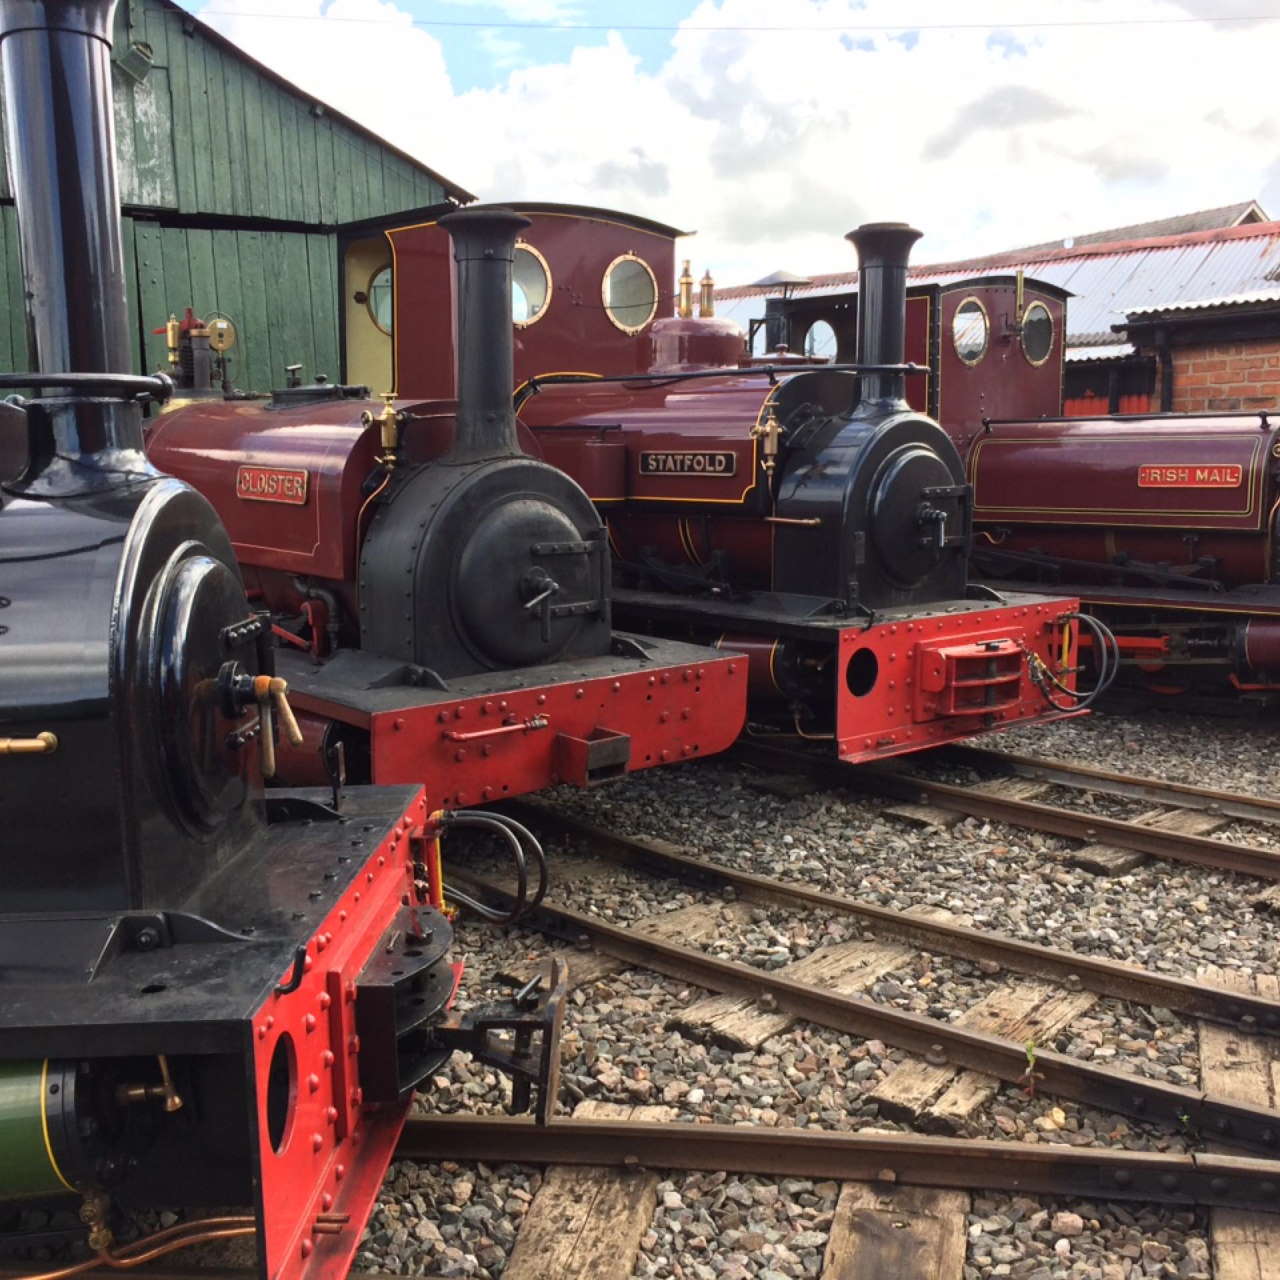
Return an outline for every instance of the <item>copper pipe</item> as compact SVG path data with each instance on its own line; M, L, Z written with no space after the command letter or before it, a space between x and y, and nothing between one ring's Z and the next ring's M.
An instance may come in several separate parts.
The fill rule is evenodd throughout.
M114 1252L102 1251L90 1259L52 1271L22 1276L17 1280L62 1280L91 1271L100 1266L112 1269L130 1269L144 1262L188 1246L216 1239L231 1238L253 1233L256 1229L255 1218L243 1216L198 1220L173 1226L126 1245Z
M131 1255L124 1260L110 1254L103 1259L111 1269L129 1269L191 1245L207 1243L214 1240L235 1238L256 1234L256 1225L236 1228L229 1228L196 1232L180 1239L171 1241L140 1254Z

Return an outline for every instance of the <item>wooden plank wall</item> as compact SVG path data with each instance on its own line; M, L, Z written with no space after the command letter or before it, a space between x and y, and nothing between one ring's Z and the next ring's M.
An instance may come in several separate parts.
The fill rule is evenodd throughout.
M148 221L126 219L127 238L136 256L137 309L146 344L143 366L152 370L166 367L164 337L151 332L189 304L201 315L217 309L236 321L241 338L233 352L232 377L240 389L264 391L284 385L286 364L301 363L306 380L321 372L336 381L339 375L337 245L333 235L286 232L165 227Z
M0 210L0 369L9 370L29 368L28 349L16 212L12 206L2 206Z
M150 44L155 61L141 85L116 68L113 76L122 204L129 207L329 225L424 206L445 199L443 187L419 168L326 111L310 96L289 90L204 34L197 23L188 34L189 16L166 0L124 0L117 9L116 50L138 40ZM0 167L0 197L11 197L6 170Z
M442 185L414 165L274 80L207 36L168 0L123 0L117 9L116 49L143 40L153 48L154 63L141 85L115 67L115 111L135 371L165 368L164 340L151 332L185 307L226 312L241 332L232 371L238 387L264 392L283 384L285 364L301 363L306 379L321 371L336 381L340 376L337 224L444 201ZM0 280L0 369L28 364L15 218L0 134Z

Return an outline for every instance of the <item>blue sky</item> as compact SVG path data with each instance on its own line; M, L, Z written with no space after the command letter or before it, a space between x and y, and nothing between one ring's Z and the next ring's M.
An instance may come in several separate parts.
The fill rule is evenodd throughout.
M469 5L465 8L432 0L413 0L400 6L420 20L494 25L428 27L444 43L448 68L457 91L492 88L503 83L512 68L563 61L574 47L604 44L610 25L623 20L672 29L667 31L628 31L627 46L640 60L640 70L654 75L671 54L673 30L692 8L688 0L650 0L627 7L616 0L585 0L572 6L572 28L555 30L544 24L517 24L508 14L506 5L495 3ZM598 24L599 30L579 29Z

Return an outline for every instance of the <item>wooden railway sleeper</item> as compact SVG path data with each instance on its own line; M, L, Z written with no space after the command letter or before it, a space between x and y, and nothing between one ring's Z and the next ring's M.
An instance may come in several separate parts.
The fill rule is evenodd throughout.
M585 934L601 949L623 960L718 992L756 999L763 990L773 995L781 1012L839 1031L891 1044L923 1057L940 1048L949 1064L987 1074L1012 1084L1022 1084L1028 1067L1025 1045L972 1029L800 983L779 974L710 955L544 902L520 923L557 937L572 938ZM1280 1154L1280 1112L1219 1098L1201 1090L1172 1085L1074 1059L1057 1051L1037 1050L1036 1067L1043 1075L1039 1090L1147 1121L1161 1122L1196 1139L1214 1140L1268 1155ZM450 878L504 901L511 898L504 890L465 871L454 870Z
M1010 970L1061 984L1070 991L1089 989L1101 995L1170 1009L1178 1013L1260 1034L1280 1035L1280 1001L1163 974L1108 959L1070 952L1001 934L936 920L852 898L743 871L695 858L665 840L622 836L609 829L534 801L512 802L506 807L529 823L551 824L560 832L586 840L594 854L615 858L649 871L659 870L695 884L717 887L742 900L764 904L827 910L857 916L882 934L965 959L994 963Z

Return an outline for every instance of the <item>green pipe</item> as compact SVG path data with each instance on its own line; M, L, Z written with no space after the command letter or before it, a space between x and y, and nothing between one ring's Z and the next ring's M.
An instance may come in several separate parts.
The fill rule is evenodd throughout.
M74 1190L61 1176L49 1144L45 1118L45 1091L49 1086L46 1076L49 1066L47 1061L0 1061L0 1201L64 1194Z

